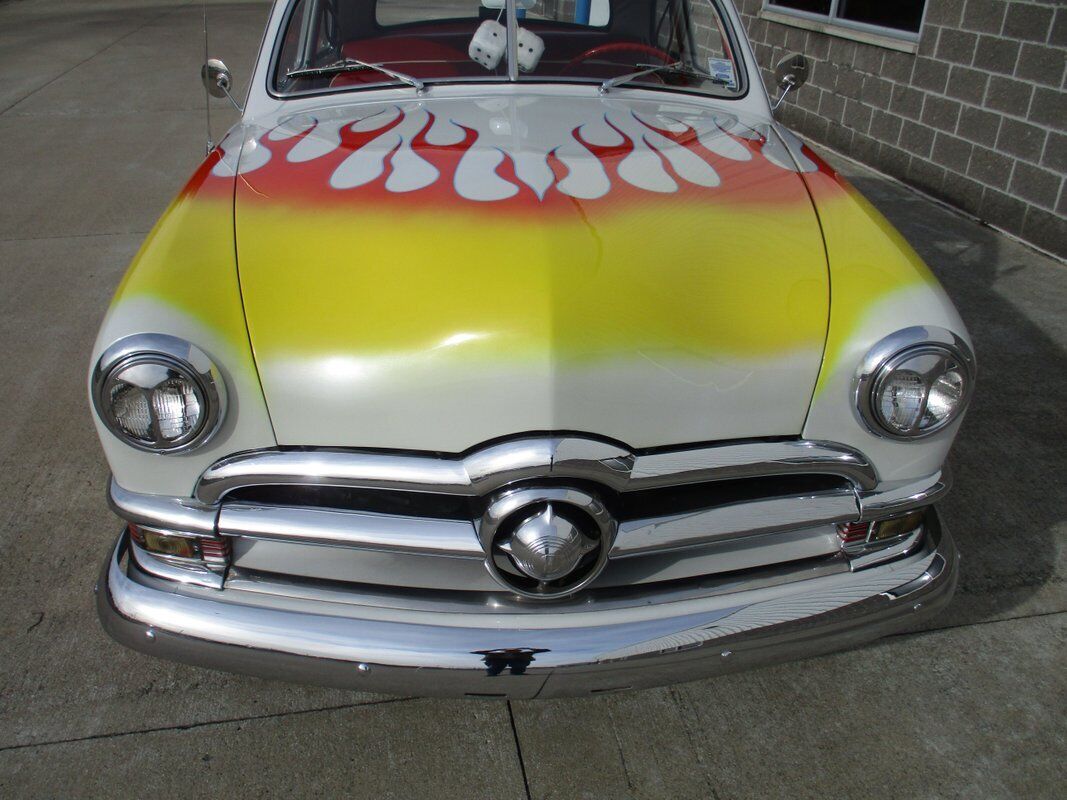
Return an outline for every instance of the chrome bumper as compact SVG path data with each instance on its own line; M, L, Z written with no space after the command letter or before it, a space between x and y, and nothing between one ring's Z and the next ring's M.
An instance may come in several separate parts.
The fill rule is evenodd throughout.
M105 564L97 589L97 607L105 630L119 642L147 654L197 665L269 678L386 693L427 696L480 696L522 698L572 696L681 682L842 649L911 627L948 603L957 581L957 552L949 535L931 510L921 546L912 553L876 566L769 585L734 581L702 596L628 608L555 612L542 606L528 614L506 608L502 613L411 610L318 599L269 604L254 592L186 586L141 575L136 565L122 566L129 544L123 533Z

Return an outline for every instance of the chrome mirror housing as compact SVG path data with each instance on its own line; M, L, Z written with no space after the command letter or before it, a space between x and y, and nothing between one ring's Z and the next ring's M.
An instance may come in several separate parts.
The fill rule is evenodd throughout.
M213 97L221 98L228 96L232 81L232 76L227 66L219 59L211 58L202 66L201 76L206 89Z
M203 66L201 72L201 77L206 89L211 96L218 98L227 98L236 110L241 114L243 110L231 94L232 80L232 73L221 59L210 58Z
M204 82L204 87L212 97L229 97L229 87L233 85L234 79L229 73L229 68L219 59L208 59L206 64L201 69L201 78Z
M799 53L793 53L780 60L776 66L774 72L775 82L781 92L771 109L776 110L782 103L789 92L797 90L808 80L810 69L810 62L805 56Z

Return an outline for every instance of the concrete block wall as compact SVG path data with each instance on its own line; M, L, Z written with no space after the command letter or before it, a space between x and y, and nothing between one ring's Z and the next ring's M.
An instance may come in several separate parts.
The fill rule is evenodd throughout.
M1067 257L1067 11L1065 0L929 0L916 53L908 53L762 19L763 0L735 0L746 24L769 90L774 94L772 66L788 52L803 52L814 64L809 83L783 105L780 119L803 136L849 155L1061 257Z

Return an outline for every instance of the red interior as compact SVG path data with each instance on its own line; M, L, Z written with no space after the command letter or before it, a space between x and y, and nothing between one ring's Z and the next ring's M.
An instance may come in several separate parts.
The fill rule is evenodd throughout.
M350 41L342 46L342 56L375 63L384 63L391 68L424 79L463 77L483 77L490 73L468 57L468 47L478 22L465 20L408 26L396 33ZM545 41L545 52L536 69L528 74L536 76L564 76L604 78L618 75L638 62L659 63L650 51L657 50L642 42L621 40L603 32L584 28L567 29L551 25L539 25L531 20L524 25ZM339 73L332 81L332 87L380 82L382 77L374 72Z

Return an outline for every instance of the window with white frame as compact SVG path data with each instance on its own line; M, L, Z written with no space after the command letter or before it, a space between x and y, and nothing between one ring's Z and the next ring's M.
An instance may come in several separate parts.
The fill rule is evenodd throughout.
M908 39L917 40L920 31L926 0L765 0L765 8L802 18L827 22L844 27Z

